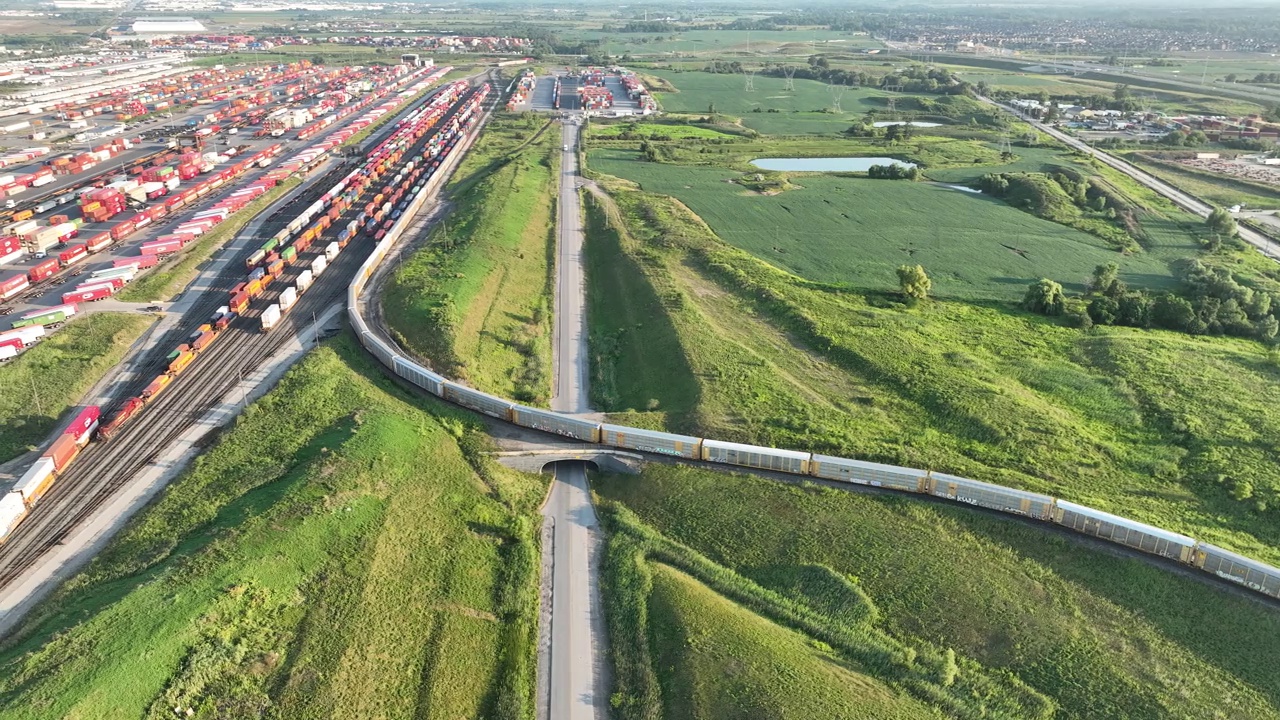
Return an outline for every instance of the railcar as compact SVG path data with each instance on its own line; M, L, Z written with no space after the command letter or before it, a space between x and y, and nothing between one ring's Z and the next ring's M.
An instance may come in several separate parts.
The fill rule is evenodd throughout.
M1078 532L1127 546L1144 552L1190 564L1192 560L1196 541L1192 538L1060 499L1055 502L1053 521Z
M802 452L704 439L702 443L702 459L706 461L798 474L809 474L808 470L811 454Z
M975 480L942 473L929 473L928 492L933 495L981 507L1045 520L1053 516L1054 498L1046 495L996 485Z
M810 475L829 480L896 489L911 492L925 492L927 485L927 473L924 471L870 462L817 454L813 454L810 461Z
M1262 563L1206 543L1197 543L1193 564L1196 567L1224 579L1237 583L1274 598L1280 599L1280 570Z
M442 390L443 377L420 366L400 356L395 362L394 372L399 376L436 396L441 396Z
M693 459L700 459L702 451L702 439L694 437L676 434L608 424L600 425L601 443L611 446Z
M600 442L600 423L581 420L565 414L536 409L514 403L511 407L511 421L518 425L594 443Z
M499 419L506 420L511 420L511 402L458 384L447 380L442 385L442 397L457 404Z

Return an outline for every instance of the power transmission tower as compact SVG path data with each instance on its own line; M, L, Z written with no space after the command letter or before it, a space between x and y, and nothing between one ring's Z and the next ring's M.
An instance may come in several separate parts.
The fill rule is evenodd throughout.
M887 99L888 107L888 111L890 120L896 119L896 97L890 97Z
M745 82L744 92L755 92L754 83L754 77L755 71L750 71L743 67L742 72Z
M794 81L794 75L796 71L796 67L789 65L784 65L782 68L785 78L784 83L784 91L791 92L795 92Z
M831 95L832 101L831 110L836 113L842 113L841 100L848 88L847 86L840 84L829 84L828 89Z
M1013 149L1009 134L1006 132L1001 135L1001 139L999 149L1002 158L1004 157L1013 155Z

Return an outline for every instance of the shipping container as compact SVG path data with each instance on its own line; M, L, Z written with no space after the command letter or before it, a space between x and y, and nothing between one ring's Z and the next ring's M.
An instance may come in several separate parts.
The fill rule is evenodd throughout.
M28 507L40 499L51 485L55 477L56 469L53 459L42 456L36 460L30 468L20 478L13 490L20 493Z
M75 436L63 434L59 436L46 451L42 453L42 457L52 459L56 472L61 472L66 469L78 454L82 448L77 442Z

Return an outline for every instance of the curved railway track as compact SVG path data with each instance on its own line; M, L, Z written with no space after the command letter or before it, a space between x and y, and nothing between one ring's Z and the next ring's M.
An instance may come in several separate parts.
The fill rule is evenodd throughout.
M258 317L310 264L306 262L295 263L261 295L159 395L109 439L92 442L53 486L0 548L0 588L4 588L36 562L51 547L57 544L214 406L246 375L297 335L313 317L345 298L347 285L376 243L362 232L333 261L270 333L260 332ZM167 355L213 315L216 309L228 303L227 290L245 278L245 260L260 243L246 243L176 327L165 333L148 354L133 365L134 379L122 384L113 398L115 404L134 396L168 365ZM266 239L289 222L352 168L343 162L275 212L252 234ZM360 211L353 205L312 247L311 257L336 238L340 228ZM419 157L422 150L452 115L452 109L433 130L424 134L404 155L399 166ZM361 145L361 157L393 131L396 123L390 121ZM431 100L434 92L396 113L397 120Z

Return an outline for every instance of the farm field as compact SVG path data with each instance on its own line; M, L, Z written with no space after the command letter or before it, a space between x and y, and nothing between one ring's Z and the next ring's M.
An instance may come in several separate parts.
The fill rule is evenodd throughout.
M1117 261L1130 285L1160 288L1173 284L1168 262L1186 249L1160 249L1122 257L1097 237L1038 218L998 200L932 183L913 183L813 174L791 176L798 188L774 195L757 194L729 181L739 174L720 168L683 166L639 161L637 153L604 148L589 155L592 169L638 183L647 192L675 196L703 219L724 240L807 280L876 291L897 288L896 268L905 263L918 263L930 269L936 295L947 298L1020 300L1028 284L1041 277L1053 277L1078 292L1096 265Z
M669 54L711 56L727 52L748 52L774 54L781 52L808 57L817 43L821 52L847 52L884 47L881 43L867 36L827 30L779 31L701 30L686 30L666 35L655 42L653 33L607 33L599 31L587 31L579 34L583 39L601 41L601 51L617 55L628 53L634 56L665 55Z
M1272 414L1280 371L1267 347L1254 341L1112 327L1082 331L1061 320L1025 313L1006 301L933 300L906 308L894 293L844 290L802 280L719 240L698 217L677 202L604 181L617 205L589 203L589 267L593 406L631 422L707 437L800 449L942 471L1059 496L1191 535L1273 563L1280 559L1280 536L1273 518L1280 488Z
M758 75L752 80L756 91L749 93L743 92L745 81L741 75L698 72L676 72L647 69L646 73L665 79L680 91L675 93L658 93L657 98L663 109L670 112L695 113L705 114L713 104L716 112L741 117L744 126L765 134L787 134L840 133L869 111L883 112L888 108L888 97L910 97L869 88L848 88L840 99L841 113L828 112L832 106L832 96L827 84L812 80L795 79L795 92L784 91L784 78Z
M989 705L987 717L1051 717L1069 719L1280 718L1280 676L1255 660L1280 639L1280 616L1271 608L1241 594L1029 524L962 507L884 494L862 494L679 466L649 464L640 476L593 476L593 488L609 513L635 513L632 521L689 548L683 552L665 549L645 563L653 578L648 598L648 634L653 640L652 672L657 678L665 717L732 716L692 712L716 703L799 709L806 694L824 692L822 680L839 672L820 657L831 642L800 631L791 623L766 617L738 591L744 577L829 620L822 627L839 627L841 620L881 629L895 642L919 648L922 664L930 649L956 652L959 682L970 681L984 669L1007 672L1044 699L1045 706L1026 705L1020 714ZM699 552L714 567L714 590L667 563ZM851 699L842 717L894 717L892 708L859 715L866 707ZM848 677L839 684L859 688L863 703L882 697L874 686ZM773 669L749 687L754 657L773 661ZM737 663L723 656L723 648L743 648ZM630 529L613 535L611 544L637 535ZM631 640L624 627L613 626L616 640ZM634 663L623 666L630 677L643 676Z
M328 341L293 368L273 391L250 407L204 456L134 520L90 565L43 604L0 649L0 716L8 718L78 717L83 718L171 717L176 706L200 717L470 717L523 718L532 713L537 587L536 507L546 486L542 479L492 466L480 453L485 442L474 417L397 388L347 335Z
M55 428L66 410L76 404L87 391L117 365L131 346L155 319L152 315L117 313L94 313L77 318L16 358L0 365L0 456L0 462L8 461L42 442Z
M543 405L550 396L552 274L560 128L533 116L494 120L459 170L453 196L455 204L447 222L435 230L424 245L399 266L382 301L388 324L409 348L429 360L435 369L486 391Z

